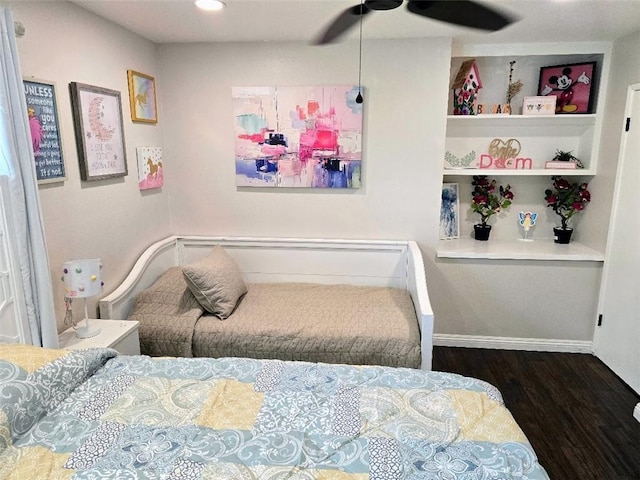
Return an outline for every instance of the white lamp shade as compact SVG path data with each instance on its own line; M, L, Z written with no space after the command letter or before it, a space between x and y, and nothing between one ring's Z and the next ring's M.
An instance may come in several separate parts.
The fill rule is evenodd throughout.
M63 266L63 274L62 278L65 288L65 297L70 298L84 298L98 295L102 292L103 284L101 273L102 264L99 259L82 259L78 260L73 260L65 262Z

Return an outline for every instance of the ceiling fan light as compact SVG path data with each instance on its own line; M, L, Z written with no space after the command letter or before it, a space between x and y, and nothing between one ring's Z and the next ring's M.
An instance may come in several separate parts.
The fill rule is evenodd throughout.
M219 0L195 0L195 5L199 8L203 10L210 11L217 11L222 9L227 5L223 1Z

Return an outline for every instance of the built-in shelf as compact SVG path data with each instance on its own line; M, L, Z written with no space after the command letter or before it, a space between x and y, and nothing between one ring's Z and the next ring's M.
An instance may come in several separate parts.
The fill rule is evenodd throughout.
M491 239L487 241L478 241L472 238L462 238L458 239L442 240L438 243L437 257L442 258L473 259L518 260L576 261L587 261L604 262L604 253L576 242L572 242L568 244L555 244L552 239L539 239L530 241L518 240L507 240Z
M496 176L552 176L556 175L563 176L594 176L596 173L590 169L535 169L523 170L490 168L492 169L443 169L443 175L460 176L486 175L491 177Z
M483 115L448 115L447 119L450 125L473 125L475 126L486 125L497 128L502 127L518 125L535 126L587 126L594 125L596 121L596 114L569 114L547 115L506 115L487 114Z
M520 167L499 169L490 164L483 165L487 168L472 168L443 168L443 175L468 176L474 175L521 176L594 176L596 172L596 164L593 155L594 130L596 121L596 114L521 115L448 115L447 120L447 151L455 155L464 156L473 149L478 154L486 152L489 144L494 139L510 139L522 144L523 153L522 157L531 159L533 168L527 169ZM586 168L580 169L544 169L545 162L552 159L557 148L572 152L583 161Z
M498 182L513 184L516 197L513 208L542 212L546 206L543 193L552 176L570 177L575 181L589 181L597 174L600 131L602 126L602 112L585 114L521 115L522 97L536 95L540 69L545 66L597 61L600 66L605 65L603 54L582 53L565 55L532 53L513 58L503 56L497 51L485 55L467 54L452 58L451 79L456 75L462 62L470 58L476 59L483 78L483 88L478 95L478 103L491 105L501 101L504 83L503 72L512 60L517 60L517 75L523 80L524 90L512 105L514 114L447 115L445 150L441 172L444 183L455 183L459 185L458 200L468 205L471 198L471 176L480 175L499 177ZM460 218L462 238L440 241L437 250L437 257L455 259L534 260L604 262L604 253L574 241L566 245L553 243L551 229L557 219L544 215L539 220L547 225L538 228L538 233L548 232L547 237L528 241L517 240L517 234L509 239L510 234L501 229L504 240L498 236L486 242L474 240L469 233L477 219L473 214ZM546 162L553 160L558 151L570 152L581 161L585 169L545 169ZM592 112L597 112L599 91L605 91L605 82L597 77L593 79ZM509 168L503 168L502 156L510 161ZM521 232L513 224L506 231ZM588 220L580 228L588 228ZM449 104L453 105L452 91ZM514 217L508 211L506 216Z

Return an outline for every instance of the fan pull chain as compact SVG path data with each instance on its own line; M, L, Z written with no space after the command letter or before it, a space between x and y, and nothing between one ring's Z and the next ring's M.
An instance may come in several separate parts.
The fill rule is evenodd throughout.
M358 94L355 101L359 104L363 103L363 97L361 91L361 82L362 60L362 34L363 10L363 0L361 0L360 9L359 35L359 55L358 78Z

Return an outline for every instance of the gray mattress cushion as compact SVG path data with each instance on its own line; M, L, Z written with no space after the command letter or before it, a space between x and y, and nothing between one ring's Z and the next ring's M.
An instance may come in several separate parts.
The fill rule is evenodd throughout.
M226 356L336 363L382 365L419 368L421 362L420 335L418 322L410 295L406 290L392 288L294 283L249 284L248 292L241 300L232 315L224 322L212 315L203 315L196 324L193 339L193 355L199 357L221 357Z

